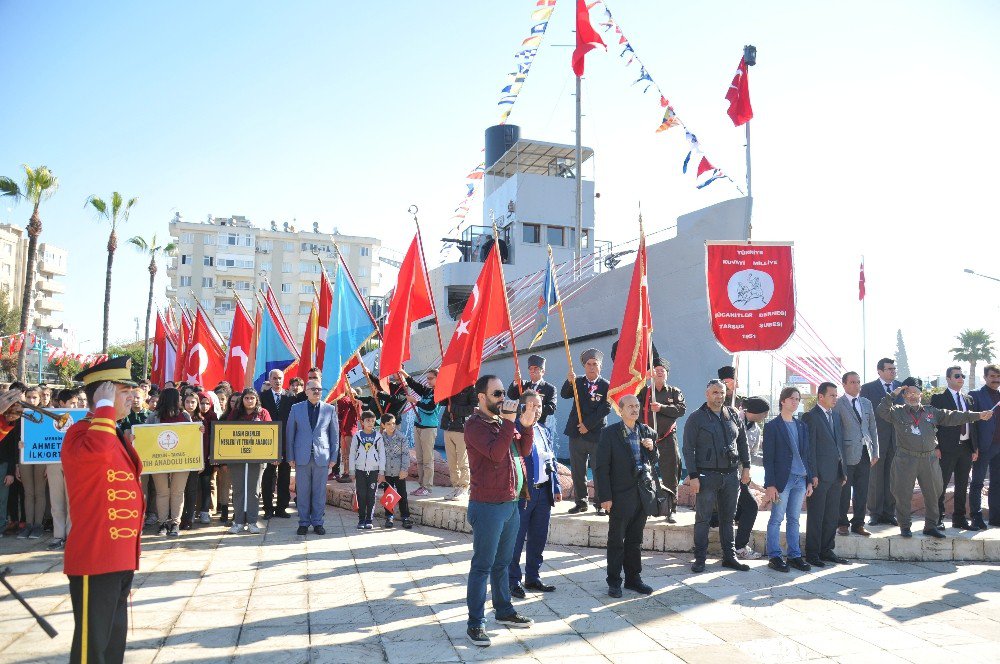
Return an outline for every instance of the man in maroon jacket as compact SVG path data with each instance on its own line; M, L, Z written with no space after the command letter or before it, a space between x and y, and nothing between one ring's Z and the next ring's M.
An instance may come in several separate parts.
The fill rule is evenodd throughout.
M467 636L474 645L485 647L492 644L486 632L484 610L487 582L489 578L496 621L510 627L528 628L534 621L517 613L511 602L507 571L512 558L519 525L518 499L525 491L525 473L522 458L530 454L533 446L532 420L525 415L521 416L525 430L518 434L514 423L519 410L517 401L506 400L503 381L493 375L484 375L474 384L479 406L465 423L465 437L471 474L470 491L467 518L473 532L473 552L467 588L467 603L469 612Z

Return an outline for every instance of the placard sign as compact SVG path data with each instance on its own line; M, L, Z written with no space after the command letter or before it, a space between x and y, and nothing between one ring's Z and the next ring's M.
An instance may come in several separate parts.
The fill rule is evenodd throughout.
M200 471L204 468L203 451L203 439L200 423L182 423L134 425L132 431L135 437L133 444L143 464L143 474L152 474L189 471Z
M60 456L64 435L73 424L83 419L87 414L87 409L50 409L56 415L69 414L68 418L63 426L59 426L56 420L26 409L21 418L21 438L23 445L21 451L20 464L38 464L61 463ZM30 418L40 419L37 422Z
M244 422L216 421L212 424L212 433L210 451L210 463L218 464L235 463L267 463L280 460L282 445L282 426L280 422Z

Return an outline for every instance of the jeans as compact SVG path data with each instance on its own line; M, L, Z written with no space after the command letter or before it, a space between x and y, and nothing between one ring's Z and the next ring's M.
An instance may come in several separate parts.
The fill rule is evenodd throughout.
M547 482L540 488L529 486L530 500L521 499L518 501L519 527L508 575L510 586L521 584L522 574L520 563L521 553L526 549L525 571L524 578L529 582L538 582L540 578L540 566L543 561L543 552L547 541L551 511L551 485Z
M780 531L782 519L786 521L786 545L788 558L798 558L802 556L800 545L800 526L799 519L806 490L806 476L790 474L785 487L776 503L772 504L767 527L766 549L768 558L780 557L782 553L780 545Z
M520 521L517 502L489 503L469 500L467 519L473 530L473 552L467 586L468 628L484 628L486 623L484 612L487 578L490 584L494 611L498 618L510 616L516 612L511 602L508 574Z

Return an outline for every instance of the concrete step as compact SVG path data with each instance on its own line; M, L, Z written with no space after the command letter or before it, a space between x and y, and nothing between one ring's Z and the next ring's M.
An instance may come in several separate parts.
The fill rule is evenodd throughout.
M871 526L872 537L853 535L837 537L836 552L845 558L871 560L940 561L983 561L1000 562L1000 528L971 532L949 528L945 531L948 537L942 540L922 535L923 520L913 519L913 538L901 538L898 528L889 526ZM573 501L563 501L555 506L550 524L548 541L554 544L601 548L607 545L607 517L599 517L594 511L573 515L566 513L573 505ZM472 532L466 520L467 499L448 501L443 498L452 492L451 487L436 487L430 497L409 497L409 507L414 521L419 524L459 532ZM645 528L642 549L650 551L693 552L694 511L679 507L676 524L668 524L660 517L650 519ZM327 490L327 504L352 510L353 484L329 483ZM755 523L751 544L755 551L765 554L766 529L769 512L761 511ZM719 555L718 528L710 531L710 555ZM800 519L803 551L805 542L806 517L803 512ZM383 508L377 507L376 514L381 516ZM785 536L783 527L781 537L784 548Z

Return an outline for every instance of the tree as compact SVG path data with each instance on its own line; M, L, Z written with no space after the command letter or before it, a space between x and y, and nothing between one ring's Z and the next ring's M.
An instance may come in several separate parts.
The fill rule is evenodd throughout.
M949 349L955 361L968 362L970 367L969 373L970 385L969 390L976 390L977 365L979 361L991 362L996 352L993 346L993 341L990 334L984 329L965 329L956 336L960 346Z
M5 284L0 287L0 337L17 333L20 319L20 309L13 304L9 286ZM2 358L0 362L0 373L4 380L10 380L16 375L17 365L13 358Z
M901 381L907 377L912 376L908 363L907 355L901 329L897 329L897 348L896 359L897 375Z
M131 367L131 379L137 382L143 379L143 373L140 361L144 352L144 347L142 341L136 342L122 342L109 346L107 354L111 357L129 356L132 360Z
M108 344L112 269L114 254L117 248L117 226L127 221L132 207L137 203L137 198L131 198L126 203L120 193L116 191L112 195L110 208L102 199L92 195L86 200L85 207L89 205L95 209L98 214L98 218L106 220L111 226L107 247L108 256L107 261L103 328L102 353L108 353Z
M33 168L23 164L25 175L22 186L9 177L0 177L0 195L12 197L16 203L26 198L32 206L32 213L26 228L29 238L26 261L20 317L20 326L18 331L27 331L34 291L36 257L37 253L38 239L42 231L42 222L39 215L39 210L41 202L50 198L58 188L58 180L45 165ZM26 366L26 345L22 345L17 362L17 377L23 380Z
M148 269L150 275L145 330L145 350L143 364L143 378L148 377L149 348L149 335L155 276L157 272L156 257L159 253L166 255L172 254L176 248L176 244L172 242L165 245L158 245L155 233L149 242L140 236L134 236L127 241L134 246L136 250L150 257Z

